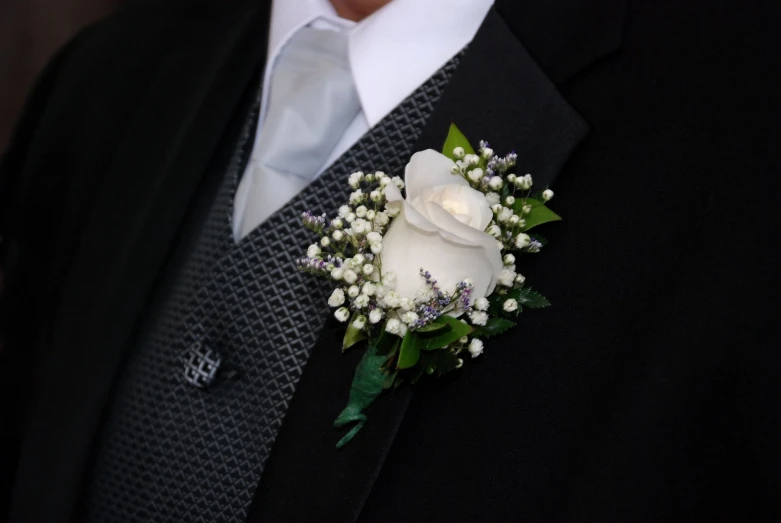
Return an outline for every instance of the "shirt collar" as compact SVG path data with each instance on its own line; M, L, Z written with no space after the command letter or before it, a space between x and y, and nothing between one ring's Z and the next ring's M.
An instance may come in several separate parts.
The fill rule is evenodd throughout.
M349 59L363 112L370 127L374 126L445 64L472 40L494 0L394 0L358 24L339 17L329 0L273 0L266 71L266 88L275 59L286 42L300 28L310 24L341 31L349 31ZM264 106L268 89L264 89Z
M473 38L494 0L394 0L353 28L350 40L350 61L363 110L370 126L375 125L467 45Z

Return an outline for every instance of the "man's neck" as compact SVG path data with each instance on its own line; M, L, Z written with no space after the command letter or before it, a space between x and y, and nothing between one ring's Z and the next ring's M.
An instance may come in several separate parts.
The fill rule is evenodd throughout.
M392 0L330 0L338 15L342 18L358 22L369 16L391 1Z

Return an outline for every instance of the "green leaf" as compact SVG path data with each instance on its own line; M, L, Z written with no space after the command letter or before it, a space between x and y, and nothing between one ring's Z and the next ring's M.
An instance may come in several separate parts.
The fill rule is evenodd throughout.
M356 311L351 318L348 324L343 341L343 351L345 351L356 344L363 340L367 338L366 334L361 330L358 329L353 326L354 321L360 314Z
M441 324L449 326L449 330L435 336L422 338L423 346L421 347L425 350L431 350L444 348L461 338L469 334L474 330L471 326L449 316L443 315L434 320L434 323Z
M432 335L444 330L449 330L450 328L449 324L433 322L415 330L416 334L423 335L423 336Z
M550 306L551 304L545 297L529 288L530 289L521 289L516 291L517 297L514 296L518 303L529 308L542 308Z
M489 307L487 311L490 317L502 315L503 310L503 305L504 301L511 297L506 293L502 293L497 289L494 293L489 296L488 295Z
M451 123L447 138L444 144L442 154L454 161L456 160L453 155L453 150L457 147L462 147L466 154L475 154L474 150L467 139L455 124Z
M513 209L520 214L524 205L529 205L533 208L530 213L523 216L526 222L526 224L523 230L525 232L539 225L553 221L559 221L563 219L550 209L542 202L536 199L530 198L519 198L513 205Z
M383 329L374 345L375 345L377 353L384 356L392 356L396 351L401 341L399 337L388 332Z
M397 364L397 369L405 369L410 368L417 364L420 357L421 343L419 337L415 335L413 331L408 331L402 341L399 353Z
M420 368L424 369L426 373L441 375L451 371L459 367L459 357L454 353L450 351L438 351L434 352L428 353L421 357Z
M515 322L502 318L494 317L489 319L485 326L480 327L479 329L474 332L475 336L489 338L503 333L512 327L516 325Z

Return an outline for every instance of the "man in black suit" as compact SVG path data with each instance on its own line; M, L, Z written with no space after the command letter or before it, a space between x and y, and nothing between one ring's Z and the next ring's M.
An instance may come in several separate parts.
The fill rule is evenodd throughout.
M276 0L200 1L138 2L82 33L52 62L34 90L0 171L4 286L2 298L3 476L9 522L120 521L767 521L778 519L779 325L774 311L779 289L781 168L780 7L776 1L655 3L627 0L502 1L486 7L463 52L450 55L395 108L361 101L334 154L282 208L242 232L235 194L263 148L263 126L273 119L274 97L268 100ZM555 305L541 314L525 313L517 329L486 344L486 351L468 370L384 394L372 408L372 420L350 444L337 452L332 422L343 406L359 351L340 354L339 326L327 321L327 286L292 270L307 237L295 223L302 209L333 214L344 197L344 177L359 168L400 174L412 151L440 147L452 120L470 137L491 140L496 151L517 149L520 168L556 190L556 209L567 220L549 227L546 253L523 262L522 270ZM222 371L195 387L182 372L181 356L221 358ZM359 20L384 2L332 2L337 18ZM351 60L359 100L364 85ZM422 64L430 55L426 46L415 48ZM438 26L438 15L413 19Z

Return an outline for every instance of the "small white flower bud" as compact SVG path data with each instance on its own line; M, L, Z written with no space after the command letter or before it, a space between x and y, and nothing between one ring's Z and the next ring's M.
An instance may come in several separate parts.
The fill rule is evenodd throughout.
M361 202L365 198L365 194L363 193L361 189L358 189L352 193L351 194L349 198L349 202L352 204L356 204Z
M362 293L365 294L369 296L373 295L376 291L376 285L370 282L365 282L362 288Z
M374 220L376 216L376 212L373 210L369 210L366 215L366 219L372 221Z
M509 224L514 226L518 224L521 220L520 219L517 215L513 214L508 220Z
M524 214L528 214L531 213L532 209L532 206L527 204L522 207L522 211Z
M499 213L497 217L498 221L502 222L506 222L510 220L510 218L515 215L514 214L512 210L508 208L504 207L503 207Z
M526 220L524 219L519 219L517 225L522 228L526 226Z
M482 341L478 339L472 339L468 349L473 359L481 354L482 354L484 346Z
M348 288L347 295L352 298L353 298L357 297L360 293L360 288L356 285L352 285Z
M504 207L499 203L498 203L491 206L491 209L494 214L498 214L502 211Z
M355 235L361 235L366 233L370 229L370 225L364 218L358 218L353 221L351 225L351 229Z
M524 248L528 246L531 240L530 235L523 233L521 233L516 236L514 243L516 247L520 249Z
M356 217L355 213L351 212L349 212L344 218L344 220L348 223L352 223L356 218Z
M372 274L374 270L374 265L370 264L365 264L364 266L363 264L362 272L366 275L368 276Z
M371 250L373 254L380 254L382 251L383 247L381 243L374 243L376 244L371 244L370 249Z
M332 235L333 239L338 242L342 241L344 234L341 230L337 230L332 233Z
M489 181L489 185L492 189L497 190L501 189L504 183L501 177L497 176L493 176Z
M503 310L506 312L513 312L517 310L518 308L518 304L516 300L514 299L507 299L503 304Z
M414 308L413 304L413 300L407 297L403 297L400 301L400 307L403 309L410 310Z
M363 180L364 176L363 172L358 171L360 172L355 172L349 175L348 181L349 185L355 189L358 187L359 183Z
M483 159L488 160L492 157L494 152L491 148L485 147L481 152Z
M523 275L519 274L518 274L515 279L515 283L520 285L524 283L526 279Z
M501 269L497 278L497 284L502 285L508 287L512 287L516 274L514 265L508 265L510 266L505 266Z
M387 321L385 328L386 331L392 334L396 334L396 335L400 334L401 327L401 323L397 318L392 318Z
M370 301L370 297L364 294L360 294L360 295L356 297L353 303L355 307L361 309L367 307Z
M506 178L509 183L515 183L517 177L515 174L511 173L507 175Z
M552 199L554 195L553 191L549 189L547 189L542 193L542 197L544 201L548 201Z
M486 232L490 235L496 238L497 238L502 235L501 234L501 229L498 225L494 224L490 226L489 226Z
M389 291L383 299L388 308L395 309L400 305L400 296L394 291Z
M330 222L333 228L337 229L341 229L343 226L343 222L341 218L336 218Z
M463 365L463 359L461 358L457 358L455 369L460 369Z
M354 267L358 267L363 265L364 264L366 260L363 254L357 253L352 259L353 264L354 262Z
M307 257L313 258L317 257L321 253L321 249L320 248L317 244L313 244L308 247L307 252Z
M348 283L349 284L354 284L357 279L357 275L352 269L348 269L344 271L343 276L344 281Z
M481 168L475 168L469 171L468 170L467 176L473 183L477 183L483 178L484 172Z
M477 166L479 163L480 158L477 155L473 154L469 154L465 155L464 160L467 164L473 166Z
M383 212L378 212L375 218L376 223L381 226L386 226L389 222L389 217L387 213Z
M373 309L369 314L369 319L370 323L375 324L379 322L382 318L384 314L382 310L380 309Z
M401 320L408 325L411 325L418 321L419 317L418 314L412 311L408 311L401 316Z
M352 209L347 205L343 205L339 208L338 213L339 217L344 218L347 214L351 212Z
M454 158L459 159L463 159L465 155L465 151L463 147L457 147L453 149L453 154Z
M375 176L372 174L368 174L364 176L367 183L373 183L375 180Z
M485 195L485 196L490 206L496 205L500 203L500 196L498 193L494 192L490 192Z
M370 198L374 203L381 201L383 197L383 194L378 190L374 190L370 192Z
M459 343L464 344L468 343L468 338L469 337L465 336L459 339Z
M404 189L405 185L403 180L398 176L396 176L391 178L391 180L397 187L400 190Z
M505 200L505 204L509 206L513 205L515 202L515 197L513 197L512 195L508 195Z
M460 169L458 165L453 165L450 170L451 174L452 174L456 175L461 173Z
M514 255L509 253L504 256L503 261L504 265L512 265L515 263L516 259Z
M328 301L329 306L333 307L337 307L343 304L345 300L345 294L341 288L336 288L332 293Z
M481 311L471 311L468 315L473 324L479 326L483 326L487 324L488 318L488 313Z
M364 218L366 215L368 209L364 206L362 205L358 207L357 207L355 211L356 216L360 218Z
M320 243L323 247L327 247L330 243L330 239L327 237L323 237L322 239L321 237Z
M350 313L348 309L344 307L341 307L335 311L334 315L337 320L341 322L345 322L349 319L350 315Z
M343 277L343 272L344 272L342 268L335 268L331 271L331 275L332 279L337 280L341 280Z
M361 330L365 327L367 318L365 316L361 315L360 315L352 322L352 326L356 329Z
M487 298L483 297L481 297L476 300L475 299L474 305L477 310L484 311L488 310L489 306L489 302Z

